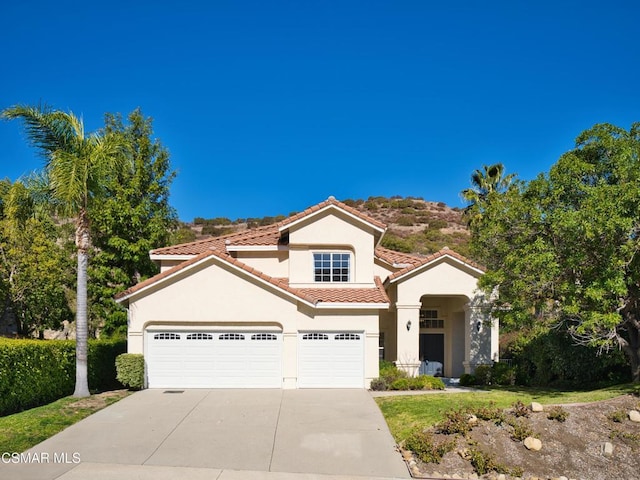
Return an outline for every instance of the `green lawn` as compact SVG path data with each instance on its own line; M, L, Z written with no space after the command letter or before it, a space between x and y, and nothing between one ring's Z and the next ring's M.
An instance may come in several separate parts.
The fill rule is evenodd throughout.
M80 399L72 397L66 397L46 405L3 417L0 417L0 452L22 452L61 431L71 425L105 407L127 396L129 392L123 390L114 392L107 392L84 399Z
M544 404L558 404L590 402L609 399L621 395L631 393L638 393L638 385L626 384L588 391L563 390L521 387L497 387L475 392L460 393L381 397L375 399L379 406L395 439L399 442L407 437L414 427L426 428L444 419L443 413L448 410L466 407L476 407L486 405L492 402L498 407L506 408L519 400L526 404L534 401Z

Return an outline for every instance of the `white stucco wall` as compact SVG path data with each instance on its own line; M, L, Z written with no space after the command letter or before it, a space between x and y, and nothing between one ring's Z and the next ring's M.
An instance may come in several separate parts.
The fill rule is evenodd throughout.
M367 230L365 225L357 222L349 216L331 211L312 217L305 222L292 226L289 232L290 259L289 264L289 277L291 285L317 287L330 286L330 284L315 283L313 276L314 270L313 253L324 252L352 252L350 283L354 286L373 286L374 271L373 267L374 249L374 240L373 231ZM340 287L348 285L340 282Z
M222 329L235 328L281 330L283 334L283 388L296 388L297 379L298 331L346 331L362 333L365 337L364 381L367 388L372 378L378 377L378 342L379 322L377 310L320 310L300 303L268 286L263 285L246 273L237 271L212 259L198 267L184 272L130 300L129 311L128 349L130 353L145 353L144 332L146 327L163 326L171 328L204 328Z
M255 252L243 251L235 252L236 258L247 265L256 269L270 276L277 278L284 278L288 276L289 268L289 252L286 250L279 250L277 251L253 251Z

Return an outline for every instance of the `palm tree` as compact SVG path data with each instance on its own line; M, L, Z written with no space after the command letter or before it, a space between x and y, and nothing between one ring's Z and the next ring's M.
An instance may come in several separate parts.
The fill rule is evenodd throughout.
M72 113L54 110L45 105L34 106L16 105L2 111L1 117L7 119L19 119L23 121L27 136L32 145L42 154L45 160L44 174L47 178L50 196L49 200L57 212L68 218L74 218L76 226L75 241L77 252L77 266L76 357L76 380L74 396L79 397L89 396L87 369L88 335L87 300L87 274L88 252L91 245L89 209L90 205L99 195L106 178L125 166L125 158L123 145L116 136L96 133L85 136L83 121Z
M484 204L492 193L502 193L506 191L512 183L515 178L515 174L504 175L505 168L502 163L497 163L489 166L484 165L482 170L476 169L471 176L471 181L472 187L462 191L461 196L469 203L463 212L468 219L469 224L482 215L480 211ZM474 211L476 215L473 215Z

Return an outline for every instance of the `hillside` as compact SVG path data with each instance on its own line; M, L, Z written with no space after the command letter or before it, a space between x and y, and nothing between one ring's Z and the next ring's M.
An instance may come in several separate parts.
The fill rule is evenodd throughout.
M441 202L426 201L422 198L394 196L390 198L382 197L370 197L366 200L342 200L345 204L357 209L386 224L388 228L381 245L395 250L409 253L426 254L432 253L446 246L465 256L469 256L469 232L462 218L462 211L457 208L452 208ZM195 218L194 222L183 225L191 231L190 239L201 239L213 236L218 236L241 231L259 226L268 225L283 220L286 216L280 215L275 217L250 218L233 220L222 217L207 219L200 217ZM180 241L190 241L181 235Z

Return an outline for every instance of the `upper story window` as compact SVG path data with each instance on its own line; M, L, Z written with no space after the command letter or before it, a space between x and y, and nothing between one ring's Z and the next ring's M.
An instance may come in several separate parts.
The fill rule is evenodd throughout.
M349 282L350 276L350 253L314 253L314 282Z

